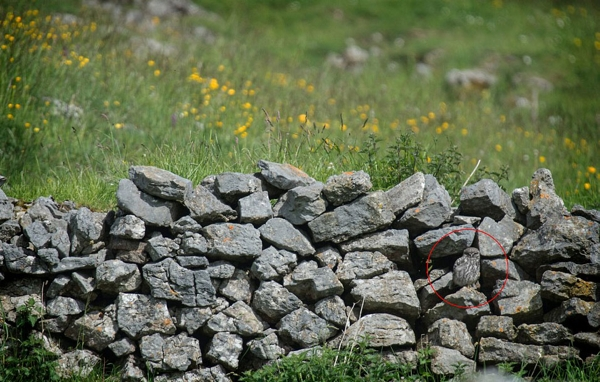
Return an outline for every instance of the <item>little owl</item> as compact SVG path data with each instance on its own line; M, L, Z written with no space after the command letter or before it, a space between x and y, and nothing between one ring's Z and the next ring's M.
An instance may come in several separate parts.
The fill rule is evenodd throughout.
M453 283L458 286L473 286L478 282L480 275L480 254L478 248L469 247L464 250L463 256L456 260L453 267Z

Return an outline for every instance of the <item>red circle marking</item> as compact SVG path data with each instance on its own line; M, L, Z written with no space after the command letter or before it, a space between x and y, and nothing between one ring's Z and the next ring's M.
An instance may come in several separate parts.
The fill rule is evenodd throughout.
M429 253L426 264L426 273L429 285L436 295L445 303L451 306L462 309L469 309L482 307L489 304L493 301L498 297L505 287L508 280L509 274L509 267L508 258L507 254L505 250L498 240L490 234L484 231L473 228L466 227L454 230L448 233L443 236L434 244ZM448 236L456 232L464 231L466 230L475 231L486 235L492 239L499 246L503 253L505 258L506 270L506 274L504 282L502 286L498 292L491 298L485 302L475 306L464 306L455 304L447 300L439 294L437 290L433 286L430 277L428 264L430 264L432 254L437 245L444 239Z

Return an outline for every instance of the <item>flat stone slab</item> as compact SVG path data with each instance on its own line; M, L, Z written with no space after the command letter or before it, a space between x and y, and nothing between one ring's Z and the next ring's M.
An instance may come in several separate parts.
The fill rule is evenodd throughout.
M284 190L289 190L299 186L308 186L316 181L298 168L290 164L280 164L259 159L258 166L261 170L261 174L266 181L267 182L277 188Z
M201 185L199 185L191 191L186 194L184 198L184 205L189 209L191 218L202 224L206 223L223 222L233 220L237 218L237 212L229 206L221 201L206 188Z
M276 247L280 249L284 249L295 253L301 256L307 256L315 253L315 249L309 240L301 231L296 228L287 220L280 218L274 218L269 220L258 229L262 238Z
M542 317L543 311L543 305L540 285L534 283L529 281L522 281L508 280L505 286L498 297L492 302L501 315L511 316L517 325L524 322L529 322L538 320ZM498 282L491 294L496 295L500 290L502 283Z
M415 238L414 243L418 252L422 257L427 258L435 244L435 248L431 256L432 259L462 254L465 249L472 246L475 236L475 228L471 225L453 226L429 231Z
M279 324L279 331L280 335L305 348L315 346L323 343L334 335L337 330L329 326L328 322L303 306L282 318Z
M404 180L386 192L388 197L391 209L396 216L400 216L409 208L418 205L422 200L425 187L425 177L423 173L417 172Z
M372 187L369 175L362 170L360 171L351 171L329 177L326 182L323 192L328 201L332 203L334 206L338 206L342 204L347 203L368 192Z
M310 185L297 187L290 190L280 197L278 201L273 208L275 215L285 219L295 225L302 225L314 219L326 211L327 205L327 201L320 195L324 185L318 181Z
M241 223L261 224L273 217L273 211L267 191L260 191L241 198L238 201L238 207L237 212Z
M368 234L361 237L344 242L339 245L340 249L345 253L349 252L362 251L380 252L390 260L398 265L399 268L409 271L413 268L412 260L410 255L409 234L407 230L388 229L384 231Z
M185 194L191 191L192 185L191 181L166 170L151 166L131 166L129 169L129 179L142 191L150 195L163 199L183 202Z
M376 191L357 199L349 204L343 205L335 209L320 216L308 223L308 226L315 242L321 242L330 240L337 243L389 226L393 221L395 217L389 205L387 197L385 193L381 191Z
M487 216L499 222L506 214L510 217L515 217L515 212L510 198L492 179L483 179L478 182L463 188L460 194L460 201L459 210L461 214L482 217L482 218Z
M542 346L536 345L529 345L513 343L499 339L490 337L484 337L479 340L480 346L478 361L493 364L508 362L513 362L520 365L525 364L529 365L538 363L544 353Z
M138 339L146 335L150 335L155 333L168 334L175 334L176 328L169 313L166 301L156 299L152 297L140 294L136 294L120 293L117 302L117 320L119 329L128 336L134 339Z
M233 203L241 198L256 192L261 191L262 187L260 179L251 174L247 174L232 172L226 172L215 176L214 188L218 196L227 203Z
M134 215L141 219L148 225L155 226L169 227L172 223L180 218L183 214L184 210L180 204L174 201L162 200L139 190L131 180L127 179L122 179L119 183L116 195L117 201L117 205L124 211Z
M592 257L594 245L600 243L599 231L600 225L578 216L562 217L547 221L539 229L528 231L514 247L509 259L514 261L530 274L535 274L537 268L543 265L563 261L571 261L581 263L589 263Z
M203 234L207 240L208 244L208 252L206 256L212 259L219 260L226 260L239 261L250 260L260 256L262 249L262 242L260 238L260 232L254 228L251 224L225 223L217 223L204 227Z
M364 300L364 310L371 312L388 312L413 321L420 315L420 303L415 290L411 279L408 273L404 271L390 271L382 275L365 280L353 280L351 294L355 301L362 304Z
M346 333L342 342L342 346L348 346L364 340L368 347L377 348L395 346L411 346L415 344L415 334L408 322L403 318L393 315L385 313L377 313L365 315L347 329Z
M297 296L278 283L273 281L267 281L261 283L260 287L255 291L251 306L263 316L268 322L275 323L280 320L284 316L301 307L303 303Z
M303 300L314 301L333 295L339 295L344 292L344 287L330 268L326 267L319 267L315 261L308 261L298 265L291 274L286 275L283 280L283 286Z

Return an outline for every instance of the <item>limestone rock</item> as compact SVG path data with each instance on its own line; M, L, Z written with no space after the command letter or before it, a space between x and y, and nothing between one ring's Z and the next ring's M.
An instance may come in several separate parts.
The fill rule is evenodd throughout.
M250 260L259 256L262 251L262 242L260 239L260 232L249 224L225 223L216 223L208 226L203 229L203 234L206 238L208 243L208 249L207 257L219 260L226 260L239 261Z
M585 301L579 298L575 297L561 302L559 306L548 312L544 316L544 322L553 322L563 324L572 327L580 327L585 326L588 322L589 315L594 305L594 303L590 301Z
M427 279L424 280L428 283L418 293L419 300L421 305L421 309L424 311L431 308L441 301L438 295L445 296L457 288L456 287L453 282L453 273L448 271L442 276L436 279L431 277L431 272L429 277L433 280L430 285Z
M44 248L48 245L51 239L51 233L47 231L45 225L40 221L35 221L26 227L25 227L23 231L25 235L36 249Z
M296 267L292 273L285 276L283 282L283 286L299 297L304 301L316 301L328 296L341 294L344 290L343 286L330 268L326 267L319 268L316 262L312 261L308 261L300 264Z
M207 189L201 185L199 185L191 191L186 194L184 198L184 205L190 210L190 216L201 224L215 222L224 222L236 219L238 213L229 206L221 201Z
M464 365L464 370L473 370L474 366L474 361L471 359L466 357L457 350L438 346L431 346L432 353L431 366L431 370L434 375L444 376L453 375L457 372L457 365Z
M266 360L274 360L284 355L284 350L279 344L279 340L275 332L269 334L262 338L252 340L248 342L248 348L252 354L261 359Z
M115 340L118 328L116 321L112 318L110 313L106 314L103 312L94 311L84 315L73 322L65 332L65 336L76 341L83 341L84 345L97 351L102 351Z
M335 330L330 327L326 321L307 309L302 307L284 316L279 323L279 333L302 347L312 347L323 343L335 334Z
M202 226L195 221L191 216L186 215L171 224L170 228L172 235L177 235L187 233L197 233L201 232Z
M135 290L141 285L142 281L141 274L138 267L135 264L125 263L119 260L108 260L99 265L96 270L96 285L98 289L106 292L118 294L120 292L130 292Z
M150 166L131 166L129 169L129 179L136 185L138 189L150 195L163 199L183 202L185 196L192 188L192 182L189 180L166 170Z
M243 337L256 337L269 327L265 322L258 317L252 308L242 301L237 301L229 307L209 319L207 323L207 331L212 334L226 331L237 334Z
M593 246L600 243L599 233L600 225L578 216L573 216L569 218L560 218L548 221L536 230L531 230L523 236L513 249L510 258L518 264L526 271L531 274L535 274L535 270L542 265L562 261L571 261L581 263L589 262L592 255Z
M148 362L152 369L161 370L175 370L184 371L191 367L193 367L202 363L199 341L195 338L189 337L184 333L181 333L176 336L165 338L159 334L155 334L142 337L139 342L140 346L140 351L142 358Z
M202 327L212 316L212 312L210 308L190 307L183 307L176 310L176 324L178 328L183 329L190 335L192 335Z
M355 301L362 303L364 302L364 309L369 312L389 312L405 318L410 321L414 321L420 315L420 304L418 299L412 282L407 272L403 271L392 271L366 280L353 280L351 294Z
M133 215L125 215L117 218L111 227L110 232L111 235L124 239L139 240L143 239L145 235L145 225L143 220Z
M10 219L12 220L7 220L0 224L0 242L7 242L13 237L21 233L22 231L21 227L17 221ZM2 204L2 201L0 201L0 209ZM70 243L69 246L70 248ZM68 250L67 253L68 255Z
M231 301L244 301L249 303L252 295L253 287L247 272L240 269L236 269L231 278L226 279L219 285L218 290L219 294L227 298Z
M59 376L66 379L71 378L85 378L91 373L96 365L101 362L101 358L90 351L85 349L83 350L75 350L64 354L57 360L58 364L56 368L56 371Z
M380 191L376 191L359 198L348 204L337 207L331 212L327 212L307 224L316 243L330 240L337 243L383 228L391 224L395 217L390 207L386 194Z
M216 293L211 283L208 272L204 270L197 270L193 271L182 267L172 259L168 258L158 263L154 263L145 265L142 270L144 280L149 284L151 291L153 297L182 302L185 306L210 306L215 302Z
M323 184L318 181L310 185L297 187L290 190L280 197L279 201L274 205L273 210L275 215L282 218L295 225L301 225L313 220L326 211L327 206L327 202L321 195L323 188Z
M489 337L493 337L510 341L512 341L517 337L516 329L514 326L512 317L504 316L493 316L482 316L477 324L476 333L476 338Z
M333 324L339 328L344 328L346 325L348 320L346 311L346 307L342 298L336 295L337 296L330 296L318 301L315 305L314 311L321 317L325 319Z
M283 276L291 272L297 266L297 258L294 253L284 250L278 250L271 246L262 251L262 254L253 263L251 267L251 271L254 276L260 280L281 280Z
M508 259L504 258L499 258L495 259L485 259L481 260L480 273L481 286L485 288L491 288L499 281L503 283L506 279L507 267L506 263ZM530 276L517 264L511 260L508 260L508 279L518 281L529 280Z
M117 302L117 321L119 329L133 339L138 339L146 335L150 335L155 333L166 334L174 334L176 329L168 310L166 301L162 300L158 300L148 296L140 294L134 294L120 293Z
M162 237L164 236L160 235L155 236L148 240L146 250L150 256L152 260L156 262L164 259L168 257L174 257L179 249L179 245L173 240L167 237Z
M475 231L474 227L470 225L464 226L453 226L429 231L415 238L414 243L418 252L422 257L427 258L431 250L435 247L434 251L430 254L432 259L462 254L465 249L472 246L475 236Z
M434 322L442 318L449 318L465 322L470 330L474 329L480 317L491 314L490 308L487 303L487 298L483 293L464 287L460 290L445 297L446 302L439 302L432 308L425 312L423 319L423 323L428 326Z
M208 243L206 239L199 233L187 232L183 234L181 240L181 244L176 254L183 256L200 255L205 255L208 251Z
M268 191L259 191L239 199L237 212L241 223L263 224L264 222L273 217L273 210L269 198Z
M261 174L267 182L277 188L284 190L289 190L299 186L307 186L316 182L315 180L296 167L289 164L282 164L261 160L260 160L257 165L261 170Z
M395 228L407 229L412 237L419 235L428 230L436 228L449 219L452 213L451 204L451 199L444 187L440 185L434 177L429 174L425 176L425 187L422 200L417 206L407 209L394 226Z
M526 186L513 190L512 196L512 200L514 204L518 210L521 214L527 214L529 207L529 187Z
M222 332L223 333L216 333L213 337L208 346L208 350L206 354L206 358L213 362L218 363L230 370L236 370L239 364L239 358L243 349L243 341L241 337L235 334Z
M116 357L122 357L134 353L136 349L136 345L134 341L129 338L125 337L108 345L108 349L111 350Z
M427 339L431 345L441 346L447 348L457 350L464 356L469 358L473 358L475 351L471 336L464 322L443 318L442 319L435 321L428 329Z
M46 309L46 314L50 316L77 315L84 311L85 305L83 302L70 297L59 296L47 302Z
M600 291L598 289L597 283L586 281L573 275L567 273L548 270L542 274L541 287L542 298L551 301L563 301L575 297L590 301L597 301L599 296Z
M425 188L425 177L423 173L417 172L404 180L386 192L393 213L397 216L401 216L407 209L415 206L422 201Z
M303 305L302 301L295 295L276 282L272 281L268 281L266 282L262 282L260 286L254 293L251 306L263 316L268 322L275 323L286 315L299 308Z
M328 201L332 203L334 206L338 206L342 204L347 203L368 192L372 187L369 175L363 171L352 171L337 175L333 175L327 179L323 192Z
M492 179L483 179L478 182L462 189L460 195L460 202L459 209L461 214L482 217L489 217L498 222L507 215L511 218L515 216L515 211L510 198Z
M573 341L573 336L569 330L561 324L548 322L537 324L521 324L517 329L517 341L521 343L539 345L553 345L568 344Z
M492 302L501 315L509 316L513 318L516 325L520 324L524 322L534 322L542 317L543 307L541 293L541 288L539 285L529 281L520 281L508 280L498 297ZM498 282L492 293L494 295L498 294L503 283Z
M184 212L182 206L178 202L159 199L139 190L131 180L123 179L119 183L116 194L118 207L126 212L134 215L141 219L147 224L151 226L157 226L168 227L182 216Z
M239 199L259 191L262 189L260 180L251 174L247 174L231 172L225 172L215 176L214 188L218 197L227 203L235 203Z
M529 189L530 193L530 200L528 204L528 210L526 214L527 227L534 230L540 228L546 221L563 218L561 217L567 213L562 200L556 193L551 173L548 169L540 168L533 175Z
M509 254L512 249L513 245L520 238L524 231L524 227L507 217L497 222L486 216L478 227L477 237L479 250L482 257L503 257ZM487 233L486 235L479 230Z
M496 338L484 337L479 340L480 346L478 361L493 364L509 362L513 362L517 364L531 365L537 363L543 355L543 347L536 345L529 345L513 343Z
M340 244L340 249L344 252L363 251L380 252L390 260L397 264L400 269L410 271L413 267L412 260L410 255L409 234L407 230L388 229L384 231L368 234L361 237L344 242Z
M374 276L380 275L396 268L395 264L382 254L379 252L349 252L344 257L344 259L336 271L336 275L341 282L346 284L356 279L368 279Z
M296 253L301 256L305 256L316 253L314 248L308 239L301 231L297 229L287 220L280 218L274 218L269 220L258 229L262 238L276 247L280 249L284 249Z
M347 329L346 334L342 341L342 345L347 346L355 342L366 341L367 346L377 348L393 346L410 346L415 344L415 334L406 320L397 316L385 313L365 315Z
M327 267L333 270L337 268L337 267L343 260L339 250L334 247L330 245L326 245L326 246L319 248L316 252L314 256L320 267Z
M15 246L16 245L5 243L0 243L0 252L4 259L4 263L8 271L14 273L21 273L35 275L40 275L47 274L49 271L45 262L30 250Z

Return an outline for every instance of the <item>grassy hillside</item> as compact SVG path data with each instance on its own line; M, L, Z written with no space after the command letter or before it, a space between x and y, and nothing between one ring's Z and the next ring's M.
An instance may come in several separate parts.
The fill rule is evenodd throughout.
M569 207L575 203L600 209L599 185L600 111L597 95L600 89L600 7L594 2L437 0L427 1L233 1L196 1L212 14L171 19L149 18L146 22L129 24L74 1L37 1L31 2L8 1L0 5L3 38L0 57L0 151L0 173L10 178L4 188L8 195L27 200L46 194L100 209L113 208L116 184L132 163L163 167L197 182L207 175L227 171L255 172L258 158L294 163L319 180L343 171L363 169L369 172L378 188L388 188L416 169L435 174L454 195L480 159L480 170L472 180L492 175L508 191L528 184L534 170L545 166L552 171L558 192ZM452 88L445 83L446 73L452 69L484 68L494 75L497 82L489 88ZM327 64L329 54L342 54L348 45L356 45L370 54L361 67L343 69ZM194 29L201 25L213 32L214 42ZM157 51L148 44L147 38L163 44ZM553 90L536 89L540 82Z

